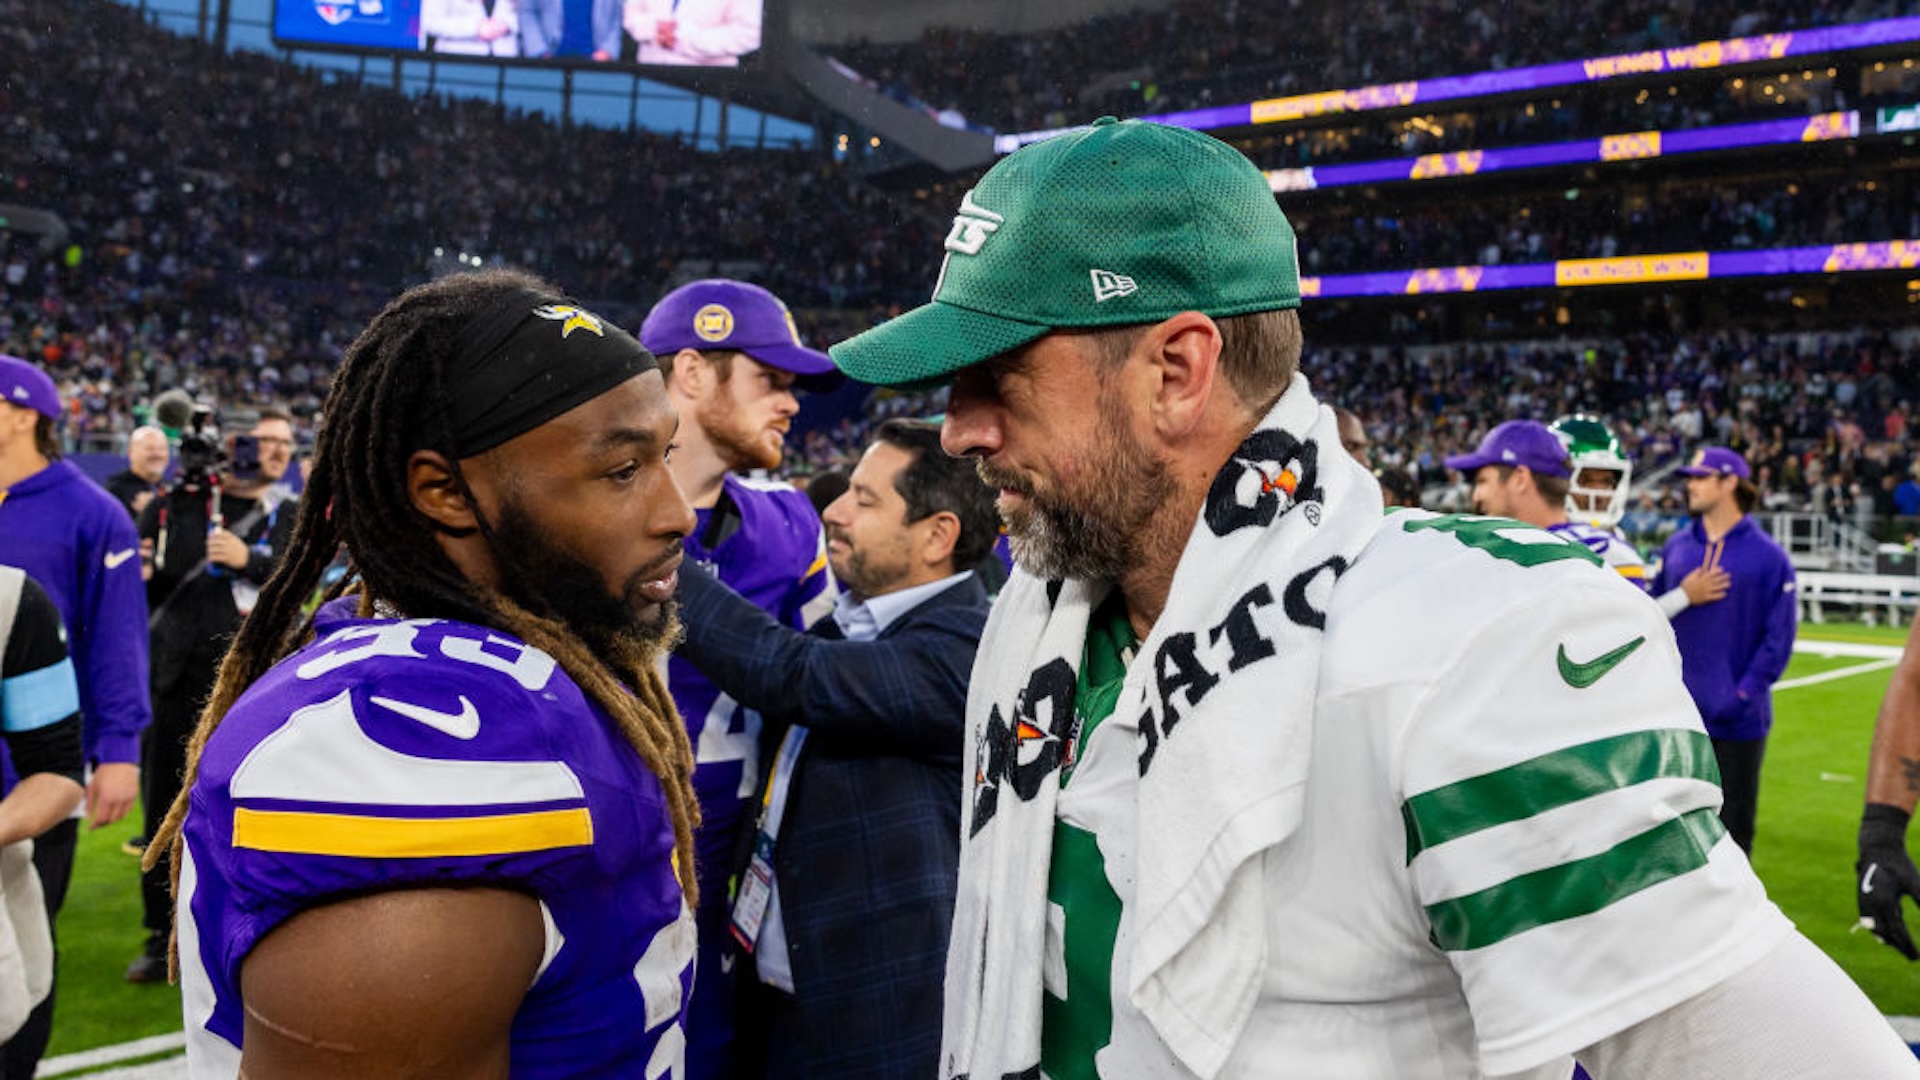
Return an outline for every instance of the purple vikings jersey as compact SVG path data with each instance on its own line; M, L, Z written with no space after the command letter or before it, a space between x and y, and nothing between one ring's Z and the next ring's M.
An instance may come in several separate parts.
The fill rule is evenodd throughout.
M730 1038L730 998L720 965L728 915L728 881L741 829L752 827L759 777L760 716L735 702L677 653L669 660L669 689L689 732L697 756L694 780L703 819L696 836L697 867L702 899L700 918L701 960L697 996L688 1016L692 1039L689 1074L696 1080L725 1073L725 1045ZM801 630L832 608L835 592L827 566L822 526L805 494L784 483L747 480L729 474L717 509L698 511L698 527L685 543L687 556L712 570L722 582L785 624Z
M191 795L180 881L178 936L190 1072L195 1079L237 1076L242 1035L241 965L258 940L301 910L377 890L483 884L526 892L539 901L547 934L543 961L513 1023L511 1073L516 1078L682 1077L684 1068L683 1004L691 989L695 927L672 869L675 835L662 788L614 723L547 655L497 631L448 620L361 620L342 602L319 613L314 642L274 667L237 701L206 746Z

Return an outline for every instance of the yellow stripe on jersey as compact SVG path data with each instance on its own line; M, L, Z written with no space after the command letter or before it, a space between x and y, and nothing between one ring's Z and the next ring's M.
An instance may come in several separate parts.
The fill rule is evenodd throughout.
M1636 580L1645 578L1645 565L1620 565L1613 568L1623 577Z
M810 578L825 569L827 565L827 555L825 551L821 550L803 574L802 580Z
M451 818L398 818L329 813L236 809L232 846L262 851L357 858L409 858L505 855L593 844L592 825L587 808Z

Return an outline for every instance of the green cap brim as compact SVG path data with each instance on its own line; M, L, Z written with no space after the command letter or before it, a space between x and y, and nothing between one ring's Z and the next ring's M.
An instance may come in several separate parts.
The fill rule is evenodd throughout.
M874 385L915 389L939 386L960 370L1035 341L1051 331L1053 327L1007 319L935 301L834 345L828 351L840 370L853 379Z

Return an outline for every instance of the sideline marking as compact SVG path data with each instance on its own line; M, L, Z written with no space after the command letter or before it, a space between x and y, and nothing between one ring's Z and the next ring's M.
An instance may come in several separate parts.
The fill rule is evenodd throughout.
M1899 662L1896 658L1879 660L1775 683L1771 689L1776 692L1809 686L1894 667Z
M159 1054L184 1048L186 1040L185 1032L181 1031L138 1039L127 1042L46 1058L39 1065L35 1072L36 1079L64 1076L116 1063Z

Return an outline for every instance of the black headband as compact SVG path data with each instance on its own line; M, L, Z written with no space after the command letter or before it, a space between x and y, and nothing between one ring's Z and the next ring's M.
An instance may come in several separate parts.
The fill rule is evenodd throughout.
M442 376L450 399L455 450L463 459L492 449L657 366L656 359L625 331L562 298L521 289L498 306L467 325Z

